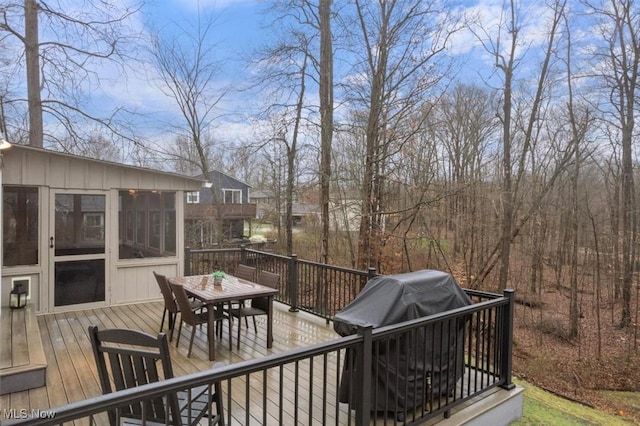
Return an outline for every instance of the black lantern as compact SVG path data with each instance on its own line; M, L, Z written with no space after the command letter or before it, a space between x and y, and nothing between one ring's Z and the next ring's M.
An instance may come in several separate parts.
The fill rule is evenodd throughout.
M13 288L10 293L10 309L20 309L25 307L27 302L27 297L28 293L26 288L25 290L23 283L19 282L16 282Z

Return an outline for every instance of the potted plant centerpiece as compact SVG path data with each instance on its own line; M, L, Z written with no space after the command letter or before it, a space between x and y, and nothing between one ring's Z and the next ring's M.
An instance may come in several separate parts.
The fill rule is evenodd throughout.
M221 286L222 284L223 279L227 276L226 275L223 271L217 270L216 271L212 273L213 280L214 282L214 286Z

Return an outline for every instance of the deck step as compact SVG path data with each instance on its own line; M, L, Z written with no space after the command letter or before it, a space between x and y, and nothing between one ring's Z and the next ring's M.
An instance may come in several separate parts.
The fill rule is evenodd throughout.
M3 343L0 349L0 395L46 386L46 372L47 364L34 307L28 304L24 309L14 310L4 307L0 313L0 325L0 339Z

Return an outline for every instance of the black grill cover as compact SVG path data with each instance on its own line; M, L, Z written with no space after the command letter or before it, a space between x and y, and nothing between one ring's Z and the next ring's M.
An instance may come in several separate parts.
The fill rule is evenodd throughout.
M456 379L461 377L463 366L463 336L464 321L446 322L445 327L428 327L425 332L392 340L387 344L379 346L375 353L372 368L372 411L402 411L417 407L425 402L427 382L429 375L432 395L441 395L451 391L455 386ZM334 317L334 330L342 336L356 334L358 326L370 326L377 328L431 315L470 305L471 301L450 274L433 270L422 270L409 273L374 277L369 281L355 299ZM350 395L356 395L363 391L355 388L352 393L349 387L350 377L355 377L352 364L354 354L348 353L344 364L340 390L340 402L350 402Z

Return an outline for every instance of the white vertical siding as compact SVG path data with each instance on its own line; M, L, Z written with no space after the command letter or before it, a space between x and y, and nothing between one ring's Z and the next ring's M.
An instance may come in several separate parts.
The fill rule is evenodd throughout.
M49 237L53 234L50 218L50 189L108 191L109 203L106 221L109 234L109 251L106 258L106 304L118 304L157 299L162 296L153 276L153 271L169 276L181 275L184 258L184 208L183 197L184 191L199 191L201 182L195 179L168 173L79 157L30 147L16 146L4 152L3 185L40 186L39 232L40 236L40 264L34 266L2 268L2 294L8 293L9 277L17 275L29 275L42 278L34 281L39 301L37 309L40 313L52 310L53 285L50 280L52 256L49 247ZM118 215L118 192L126 189L169 191L176 192L176 218L177 236L175 257L119 260ZM3 304L8 300L3 297Z

